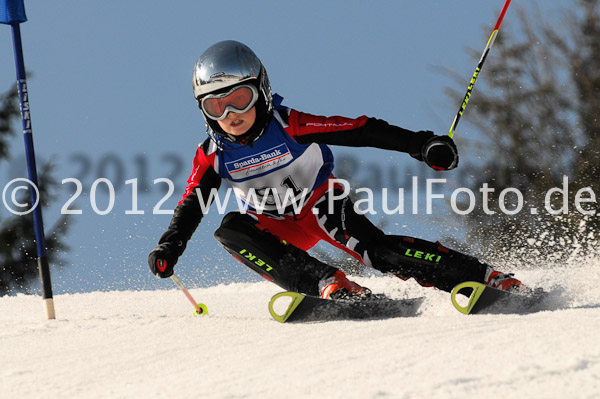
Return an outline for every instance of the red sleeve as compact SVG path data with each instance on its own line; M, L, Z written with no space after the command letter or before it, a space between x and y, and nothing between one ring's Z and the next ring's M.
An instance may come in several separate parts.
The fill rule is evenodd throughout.
M202 148L206 146L200 145L202 146L198 146L193 162L192 172L187 180L187 186L184 193L182 198L178 204L181 204L194 190L200 183L209 170L213 168L215 152L213 152L207 155L204 148Z
M364 126L369 117L361 116L355 119L339 116L319 116L301 112L291 109L289 115L289 123L288 132L292 137L296 137L318 133L327 133L350 130L356 129Z
M433 135L431 131L414 132L397 126L391 125L385 121L365 116L361 116L357 118L350 118L338 116L327 117L313 115L289 109L286 130L296 141L302 144L313 143L329 145L337 145L355 147L371 147L405 152L420 160L422 144Z

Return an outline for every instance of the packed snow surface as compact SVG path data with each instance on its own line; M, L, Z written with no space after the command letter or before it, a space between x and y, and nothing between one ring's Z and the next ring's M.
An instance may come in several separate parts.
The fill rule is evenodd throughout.
M270 317L267 307L270 297L281 290L269 283L242 283L189 290L196 300L207 305L210 315L193 317L191 305L177 288L163 291L145 291L97 292L55 296L57 320L46 321L40 297L25 295L0 298L0 398L462 398L600 398L600 346L598 342L600 327L600 273L596 267L582 265L568 270L535 270L518 273L523 280L551 291L553 303L549 311L516 315L462 315L451 306L448 294L391 277L377 276L358 278L357 282L394 297L426 296L419 315L415 317L368 321L341 321L305 324L279 324Z

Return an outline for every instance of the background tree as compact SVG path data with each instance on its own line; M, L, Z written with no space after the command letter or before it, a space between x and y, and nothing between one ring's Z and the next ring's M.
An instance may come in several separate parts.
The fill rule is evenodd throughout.
M37 252L32 214L16 216L3 211L4 217L0 221L0 296L17 292L28 292L33 281L39 282L37 260ZM12 127L15 120L20 118L16 85L12 89L0 96L0 161L10 159L10 137L16 135ZM50 230L50 234L46 234L46 244L48 259L51 266L61 265L61 260L58 254L67 250L64 240L68 231L67 217L63 214ZM58 183L53 177L53 165L49 162L42 165L39 169L40 199L41 205L45 208L55 200L55 196L60 187ZM28 192L19 199L20 203L30 203Z
M559 22L553 22L534 5L528 9L520 8L505 23L471 98L466 119L474 123L480 132L479 137L458 137L462 151L478 151L481 159L470 165L462 164L464 187L469 187L476 193L486 183L496 191L491 195L487 214L481 207L463 219L468 229L466 241L471 245L477 244L481 252L513 264L520 260L528 264L552 261L564 262L595 249L600 221L598 215L586 215L575 208L575 196L580 189L580 197L594 202L582 203L582 210L596 214L598 207L595 196L600 186L600 25L599 0L579 0L570 8L561 11ZM498 194L507 187L518 188L524 195L524 210L513 216L504 214L498 204ZM568 179L568 213L552 214L546 211L546 198L554 210L561 210L565 198L558 192L546 197L551 188L563 188L565 175ZM515 209L517 195L508 194L505 198L506 208ZM462 98L462 92L449 90L451 98ZM474 51L473 58L478 60L479 54Z

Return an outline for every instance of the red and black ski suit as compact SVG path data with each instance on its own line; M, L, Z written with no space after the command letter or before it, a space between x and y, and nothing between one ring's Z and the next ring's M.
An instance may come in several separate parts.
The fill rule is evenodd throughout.
M300 212L286 211L282 213L267 210L263 212L233 212L226 215L214 235L223 247L246 266L285 289L312 295L319 295L319 282L334 274L337 269L318 260L305 252L318 242L324 240L346 252L364 264L386 273L391 273L403 278L414 278L421 283L449 291L457 284L464 281L483 281L487 266L474 258L446 248L439 244L404 236L386 235L363 215L356 212L348 196L341 198L339 185L331 184L333 177L328 169L321 166L319 173L328 173L321 183L313 177L318 184L309 188L310 194ZM287 143L285 147L317 145L323 150L329 151L326 145L339 145L355 147L373 147L407 153L420 161L422 145L435 134L427 131L414 132L389 124L385 121L363 116L353 119L336 116L332 117L317 116L277 106L270 124L276 124L281 135L279 140L263 135L251 146L259 147L260 140L278 140ZM222 156L235 154L236 149L226 148L227 154L209 138L198 148L184 197L175 210L170 226L158 243L170 243L179 257L204 215L199 200L206 203L212 189L214 195L224 177L236 186L232 176L241 171L267 177L261 168L275 165L273 159L283 160L292 156L284 151L272 151L263 165L253 158L244 157L240 162L229 162ZM268 143L268 149L277 147L278 143ZM248 146L238 146L248 152ZM340 197L330 202L330 196Z

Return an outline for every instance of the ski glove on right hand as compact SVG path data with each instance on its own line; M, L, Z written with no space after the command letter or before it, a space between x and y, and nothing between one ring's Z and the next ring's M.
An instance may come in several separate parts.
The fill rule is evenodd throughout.
M458 164L458 160L459 160L457 148L452 138L448 136L433 136L424 143L422 147L422 152L421 154L424 161L432 168L436 170L450 170L455 168Z
M158 245L148 256L148 262L151 272L158 277L163 278L170 277L173 273L174 266L177 262L178 256L171 243L166 242Z
M148 263L152 273L161 278L166 278L173 275L173 269L179 257L185 249L187 240L183 239L179 232L172 230L167 230L160 238L159 243L149 255L148 258Z

